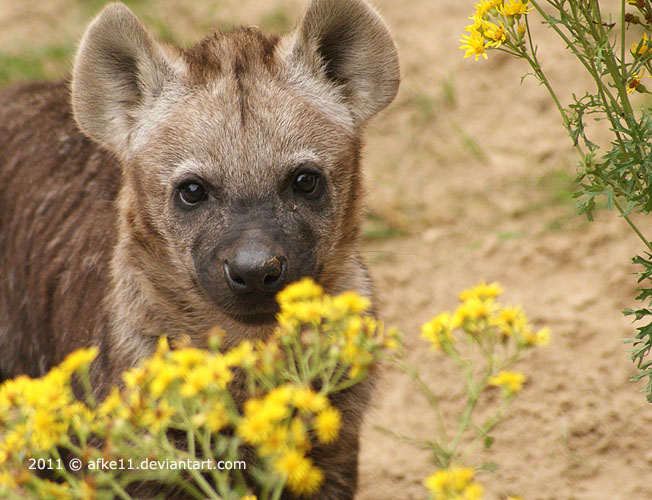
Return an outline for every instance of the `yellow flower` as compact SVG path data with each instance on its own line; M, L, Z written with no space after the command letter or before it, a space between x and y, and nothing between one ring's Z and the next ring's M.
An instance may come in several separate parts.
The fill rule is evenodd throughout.
M371 301L366 297L352 291L347 291L333 297L331 307L340 314L359 314L363 313L369 309L371 305Z
M343 348L341 352L341 360L351 364L351 367L348 373L349 379L354 379L361 375L369 366L374 360L373 354L363 347L361 347L354 341L348 341Z
M99 351L97 347L91 347L86 349L80 349L68 355L65 359L59 366L65 373L72 373L78 370L81 366L90 364L96 357Z
M652 54L652 48L650 45L650 40L645 32L642 38L638 43L632 43L630 47L631 51L634 56L639 56L643 55L646 56Z
M290 424L290 435L292 439L292 443L296 448L307 452L310 448L310 441L307 434L306 428L302 419L298 417L294 417Z
M453 332L454 326L452 317L448 311L440 314L421 326L421 337L431 342L431 346L433 350L441 349L443 342L454 342Z
M226 407L222 402L213 400L206 414L207 419L206 426L207 429L214 433L219 431L228 425L228 417Z
M256 361L256 357L251 342L245 340L227 352L224 357L225 361L228 366L241 366L248 367L253 365Z
M179 364L181 373L185 374L188 369L202 363L205 359L207 355L206 351L201 349L193 348L188 347L188 348L179 349L172 352L172 360Z
M507 38L507 34L505 30L504 24L500 21L500 26L490 22L485 22L483 34L486 39L490 40L490 43L487 44L487 48L491 46L498 48Z
M476 11L476 16L481 18L487 14L493 9L501 4L503 0L481 0L481 2L475 5Z
M296 495L310 495L316 492L320 487L323 481L323 473L312 465L311 459L307 458L296 449L289 449L283 453L275 461L273 465L275 469L280 475L286 479L287 487Z
M323 289L310 278L306 277L288 286L277 294L277 299L283 308L283 306L297 301L310 300L321 297L323 294Z
M126 387L131 388L140 388L143 384L146 378L146 374L145 369L141 366L137 366L139 367L134 367L123 373L122 378L125 383Z
M391 328L387 333L387 335L383 343L384 347L389 348L387 349L395 350L399 348L402 342L402 336L400 332L395 328Z
M11 431L7 431L0 443L0 464L1 464L9 459L10 455L18 453L23 453L27 445L28 431L26 424L19 424Z
M162 400L153 408L147 408L142 414L139 420L139 424L141 427L150 429L154 433L160 432L159 430L167 428L172 418L176 413L176 408L170 405L167 400Z
M463 35L460 40L463 44L459 48L466 51L464 57L465 58L475 56L476 62L481 54L487 60L487 56L485 52L486 44L483 35L479 31L473 30L470 35Z
M516 16L525 15L534 10L534 6L529 6L529 1L525 2L524 4L522 0L505 0L503 5L498 7L498 11L502 14L506 16Z
M314 424L317 435L320 442L325 444L333 442L337 438L341 423L341 417L339 412L337 409L330 407L317 414Z
M526 329L522 334L523 339L523 343L526 347L539 346L544 346L550 344L550 339L551 333L549 327L545 327L535 333L530 331Z
M246 495L240 498L242 499L239 500L257 500L257 497L254 495Z
M177 367L168 362L162 361L159 363L153 363L157 367L152 371L156 374L150 385L150 393L155 397L160 397L178 377L178 371ZM155 362L156 358L151 361Z
M123 403L121 395L118 387L114 386L111 389L110 393L104 400L101 404L98 410L98 414L102 416L107 416L113 414Z
M496 281L490 284L483 282L470 289L462 291L459 296L460 301L467 301L471 299L477 299L483 301L490 299L494 299L504 292L502 288Z
M155 355L161 356L164 354L169 352L170 350L168 339L166 335L161 335L158 339L157 343L157 347Z
M512 336L517 332L525 332L527 328L527 318L519 306L509 306L500 308L490 319L490 324L497 327L500 331L501 338L504 340Z
M96 415L94 411L83 403L78 401L76 401L68 406L63 408L61 412L63 418L71 422L72 428L79 432L88 431L95 421Z
M31 438L32 444L38 449L46 451L50 449L67 433L68 427L68 423L58 419L57 414L47 409L39 408L34 413L32 419L32 426L33 432Z
M253 445L260 444L266 440L272 431L272 423L266 418L254 414L243 418L238 425L237 430L237 434L246 442Z
M210 369L205 365L200 365L191 370L185 375L183 383L180 390L181 395L185 397L192 397L206 389L209 385L211 381L210 378Z
M264 401L264 406L270 406L281 407L285 408L285 406L289 404L293 397L294 389L291 384L287 384L275 388L266 395Z
M471 333L478 333L475 331L479 327L475 323L489 320L496 306L495 305L492 300L483 300L477 297L471 297L457 307L452 319L452 321L455 326L459 325L471 329ZM467 324L470 320L471 325Z
M321 299L314 299L307 301L301 301L282 306L284 312L292 314L295 319L303 323L320 323L322 319L328 316L329 310L325 302Z
M259 454L264 457L281 452L287 449L289 438L288 426L280 425L274 427L263 443L259 446L258 451Z
M480 484L476 483L472 483L466 487L463 493L463 500L481 500L483 493L483 488Z
M482 497L483 489L480 484L473 482L474 472L472 468L456 467L438 470L427 478L425 482L426 487L433 493L436 500L480 500Z
M0 491L2 486L12 489L18 488L18 485L12 474L5 470L0 472Z
M20 405L25 399L25 393L26 387L32 383L32 379L24 375L22 375L12 379L8 380L1 385L0 386L0 414L4 414L12 407Z
M298 483L294 484L290 483L289 485L291 490L297 495L304 496L311 496L319 490L324 480L323 472L318 467L311 466L308 470L305 475Z
M511 372L503 371L497 375L489 378L488 383L495 386L502 387L504 395L507 396L514 394L520 391L524 382L526 381L526 376L520 372Z
M323 395L314 391L307 387L299 387L294 390L292 401L293 405L298 409L316 413L326 408L328 404L327 398Z
M245 415L238 425L237 430L238 435L249 444L257 445L267 440L273 429L275 423L284 419L290 414L289 409L286 405L290 397L283 388L278 388L273 391L262 400L254 398L250 399L245 402Z
M216 384L218 388L222 389L226 388L227 384L233 379L233 373L229 367L227 361L224 356L217 355L214 356L208 361L211 374L211 380Z
M296 449L289 449L281 454L279 458L274 463L274 467L281 476L287 478L288 482L298 482L305 476L310 466L309 460L300 452Z
M59 408L70 403L73 399L69 383L69 378L70 374L65 372L58 367L55 367L43 377L38 379L22 378L15 385L8 383L7 390L9 394L13 393L14 403L19 405L25 403L30 407L35 408L41 407L54 408ZM5 397L0 396L0 404L4 404L3 401Z

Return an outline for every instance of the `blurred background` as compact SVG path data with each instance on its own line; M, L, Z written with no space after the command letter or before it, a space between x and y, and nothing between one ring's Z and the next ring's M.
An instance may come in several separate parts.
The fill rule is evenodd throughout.
M402 84L396 102L369 123L363 161L367 189L363 252L374 276L383 320L404 332L411 359L421 366L435 392L449 409L460 401L454 371L419 338L419 326L441 310L455 308L458 292L482 281L499 281L505 289L504 302L520 304L537 326L549 325L554 335L550 346L530 353L521 368L530 378L504 423L497 428L492 449L481 453L477 460L498 463L498 471L478 475L490 500L518 494L528 500L652 499L652 483L646 478L652 465L652 411L637 385L627 381L634 372L621 339L635 336L634 326L620 311L635 304L636 278L629 259L643 248L618 216L601 208L591 224L576 213L574 200L576 159L558 113L544 88L532 78L520 79L528 70L525 63L493 51L486 60L463 59L459 39L474 10L474 0L373 0L395 35L402 64ZM388 368L379 382L374 407L367 419L361 455L359 500L425 499L424 478L433 471L427 455L374 430L376 424L425 437L434 432L434 417L406 377ZM106 2L95 0L0 0L0 87L26 80L67 78L75 48L87 24ZM126 2L160 39L187 46L213 30L246 23L281 34L291 30L305 7L305 0L196 0L192 2L131 0ZM562 44L531 14L531 22L543 67L566 104L573 92L582 94L589 84ZM643 220L640 224L652 235L652 224Z

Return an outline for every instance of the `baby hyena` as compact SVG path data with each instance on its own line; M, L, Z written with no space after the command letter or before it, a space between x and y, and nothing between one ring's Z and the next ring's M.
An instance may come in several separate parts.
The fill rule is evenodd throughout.
M309 275L331 293L351 289L371 297L370 280L358 254L361 185L360 162L361 136L364 123L393 100L400 82L396 49L385 23L363 0L313 0L295 31L278 39L249 26L211 35L187 50L157 42L127 7L117 3L107 6L88 28L76 56L71 83L26 84L3 91L0 100L0 380L23 373L39 377L76 347L96 345L102 353L91 369L98 395L118 380L120 372L153 352L160 333L173 337L188 333L197 346L205 345L205 332L217 324L227 332L227 344L266 336L274 327L276 293L290 282ZM359 425L369 397L369 384L353 388L334 401L343 414L343 432L337 444L314 450L315 461L325 470L326 480L318 499L352 499L356 486Z

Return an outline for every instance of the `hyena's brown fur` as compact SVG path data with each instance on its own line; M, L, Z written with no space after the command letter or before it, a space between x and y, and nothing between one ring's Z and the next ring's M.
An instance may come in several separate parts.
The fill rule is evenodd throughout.
M188 335L197 346L205 345L205 333L216 324L226 331L229 346L245 338L263 338L274 328L275 292L291 281L310 275L330 293L351 289L371 297L370 281L358 253L361 131L365 122L394 99L399 81L397 53L384 21L362 0L313 0L296 30L283 38L265 35L253 26L211 35L187 50L156 42L126 6L109 4L87 30L77 54L71 83L29 84L3 91L0 100L0 380L23 373L39 377L76 347L96 345L101 352L91 371L98 395L118 381L120 372L153 352L158 335ZM318 498L340 500L353 497L356 484L359 425L369 398L369 383L341 394L335 402L344 416L342 435L336 445L314 450L315 461L326 471L326 481Z

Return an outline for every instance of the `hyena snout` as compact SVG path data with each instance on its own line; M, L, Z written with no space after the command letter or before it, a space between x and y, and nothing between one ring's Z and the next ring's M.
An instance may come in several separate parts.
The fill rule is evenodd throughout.
M252 246L248 245L243 247L235 249L231 257L224 260L223 264L225 281L232 292L237 295L254 292L271 293L277 293L286 283L287 277L288 259L283 253L263 245Z

